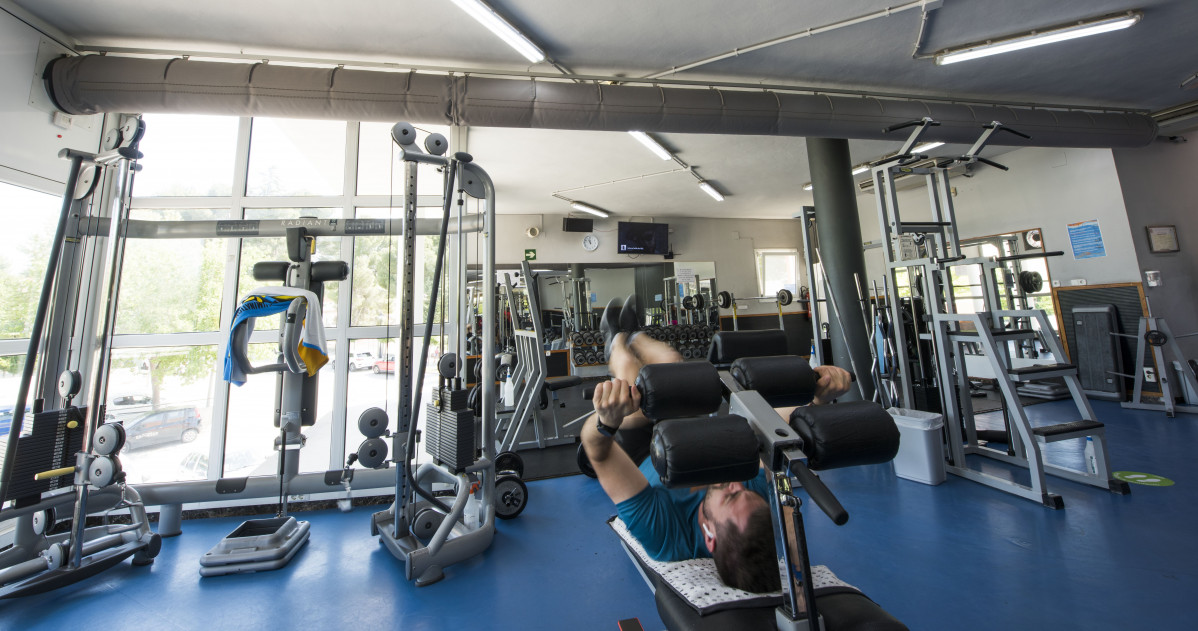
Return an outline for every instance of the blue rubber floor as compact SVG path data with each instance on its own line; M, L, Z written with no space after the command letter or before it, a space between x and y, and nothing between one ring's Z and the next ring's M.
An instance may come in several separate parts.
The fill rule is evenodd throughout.
M1198 519L1198 477L1192 453L1198 452L1198 417L1123 410L1116 404L1094 402L1099 419L1107 423L1113 469L1153 473L1176 481L1169 487L1134 486L1127 497L1049 477L1050 488L1065 497L1066 509L1059 511L955 477L936 487L897 478L888 464L820 474L852 515L847 525L838 528L812 506L804 506L812 562L826 564L913 629L1194 629L1188 607L1198 590L1198 547L1191 542ZM79 629L99 624L108 629L498 629L615 629L618 619L637 617L648 631L663 629L651 593L603 521L614 511L595 481L574 476L529 483L529 506L517 520L500 522L492 547L482 556L448 568L444 581L419 589L403 578L403 567L368 533L371 508L298 514L312 522L311 540L287 568L272 572L200 579L198 558L242 519L185 520L183 536L166 540L155 564L137 569L127 562L96 577L50 593L0 603L0 630ZM1045 423L1075 418L1068 404L1050 403L1028 408L1033 418ZM1082 445L1053 444L1049 460L1079 467Z

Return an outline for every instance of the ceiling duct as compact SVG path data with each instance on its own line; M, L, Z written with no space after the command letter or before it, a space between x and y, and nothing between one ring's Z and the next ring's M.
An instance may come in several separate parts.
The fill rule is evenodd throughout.
M1033 137L1030 141L1008 133L994 138L992 144L1068 147L1138 147L1150 143L1158 133L1154 119L1143 114L961 104L957 103L758 90L579 83L570 81L289 66L265 63L250 64L90 55L55 59L44 73L52 99L66 114L123 113L189 113L240 116L270 116L363 121L406 121L431 124L550 129L793 136L901 140L902 134L883 134L884 127L928 116L942 124L927 131L921 140L969 144L976 140L981 126L997 120Z

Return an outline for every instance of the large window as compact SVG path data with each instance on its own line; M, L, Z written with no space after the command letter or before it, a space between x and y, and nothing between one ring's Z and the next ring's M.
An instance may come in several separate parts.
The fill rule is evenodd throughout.
M6 219L5 230L8 247L0 249L0 287L4 288L0 303L0 462L2 462L12 420L30 334L49 255L48 247L57 225L61 203L59 197L0 182L0 215Z
M288 260L284 238L235 238L130 239L125 254L108 400L112 416L145 435L158 430L163 440L141 440L124 463L133 481L151 482L276 474L274 415L277 384L274 374L254 374L241 387L230 387L222 377L229 322L224 321L244 295L257 287L282 285L279 281L253 279L252 268L258 262ZM141 146L145 170L135 179L132 218L147 221L397 218L403 217L403 170L390 137L390 124L278 119L147 115L147 132ZM331 361L319 373L316 425L302 429L307 441L299 458L302 473L340 468L362 439L356 428L358 415L369 406L384 407L396 423L398 392L394 361L402 295L398 283L403 239L399 236L317 237L313 261L342 260L351 266L350 279L324 285L322 317ZM416 332L424 331L437 238L419 235L416 240ZM280 317L259 318L248 354L255 364L275 362ZM440 195L441 175L434 167L422 166L418 176L420 195ZM448 136L449 128L421 128L416 142L435 131ZM438 209L421 209L420 216L441 216ZM430 371L425 387L437 381ZM440 350L432 349L431 369Z
M758 277L759 295L772 296L782 289L790 291L793 295L797 293L799 275L798 270L798 251L794 249L755 249Z
M256 118L253 122L246 192L248 196L330 196L343 194L346 124L338 121Z
M239 120L231 117L188 115L150 114L143 116L147 131L138 147L146 157L140 161L144 169L137 174L133 194L140 197L167 197L190 196L226 197L231 195Z

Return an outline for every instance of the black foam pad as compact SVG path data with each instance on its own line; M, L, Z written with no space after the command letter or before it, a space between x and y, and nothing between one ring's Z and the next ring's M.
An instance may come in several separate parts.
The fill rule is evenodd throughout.
M818 376L807 361L801 357L793 355L780 355L767 357L742 357L733 362L730 368L730 374L744 389L758 392L774 407L784 407L806 405L812 401L815 393Z
M642 395L641 408L647 418L655 420L711 414L718 410L722 401L723 390L718 372L714 366L705 362L650 364L642 367L635 382Z
M720 331L713 336L709 352L708 359L711 363L721 365L729 364L741 357L756 357L788 354L788 347L785 332L779 329L739 331Z
M758 444L755 432L744 417L733 415L667 420L654 425L651 453L654 466L665 486L670 487L699 486L718 483L749 480L757 475L759 467Z
M813 471L888 462L897 455L899 444L899 433L895 422L881 405L871 402L860 401L843 403L795 408L790 417L790 424L804 441L803 451L808 457L808 465Z

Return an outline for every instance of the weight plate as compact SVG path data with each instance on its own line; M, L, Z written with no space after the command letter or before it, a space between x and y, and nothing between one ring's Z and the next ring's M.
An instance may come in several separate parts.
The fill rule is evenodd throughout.
M682 304L683 308L687 310L691 310L695 308L694 304L694 300L692 296L684 296L682 300Z
M706 304L704 296L700 294L697 294L693 296L694 309L699 310L703 309Z
M582 366L581 357L581 351L574 350L571 354L571 359L574 366Z
M521 513L527 504L527 487L521 479L514 475L502 475L497 478L495 486L495 503L496 516L501 519L513 519Z
M1157 330L1150 331L1147 331L1144 336L1146 342L1150 345L1159 347L1167 344L1169 338L1164 332Z
M456 353L447 353L441 357L438 363L438 371L441 376L447 379L451 379L456 376L460 366Z
M1043 278L1037 271L1022 271L1019 275L1019 284L1025 293L1035 293L1040 291L1043 287Z
M481 417L482 413L481 407L482 405L482 385L481 383L474 386L469 392L467 400L467 404L473 412L476 417Z
M597 480L597 476L589 462L589 458L582 444L580 443L577 450L576 462L580 472L586 476Z
M388 447L386 442L380 438L370 438L362 442L357 451L358 459L362 466L373 469L377 469L386 461L388 453Z
M448 150L448 144L445 136L439 133L432 133L425 138L424 145L426 152L433 155L442 155Z
M412 125L403 122L394 124L391 130L391 136L394 142L403 146L411 145L416 140L416 132Z
M717 295L716 301L718 306L725 309L730 308L733 302L733 297L728 291L720 291Z
M418 538L427 540L432 537L440 526L445 516L438 511L432 508L424 508L417 512L413 520L411 527L412 534Z
M500 472L510 472L522 478L524 473L524 463L522 457L514 452L506 451L497 455L495 461L496 470Z
M389 421L387 414L383 409L376 407L371 407L364 411L360 416L358 420L358 426L359 432L367 438L377 438L381 436L386 432Z
M93 438L93 450L97 455L106 456L119 452L125 443L126 435L125 431L122 425L118 423L104 423L97 428Z
M785 289L781 289L776 293L777 301L780 305L785 306L791 304L793 301L793 294L789 290Z

